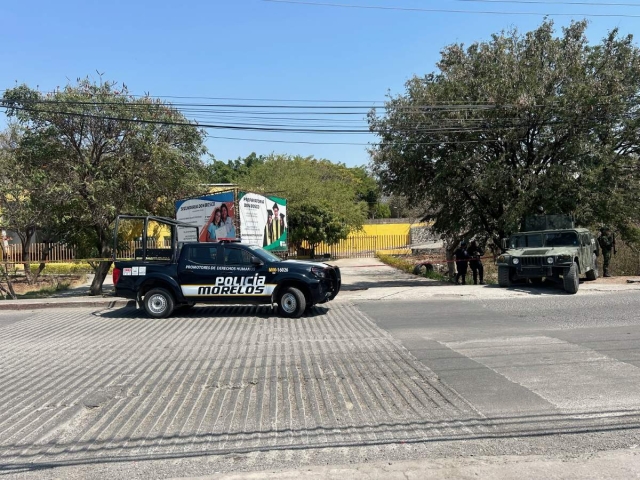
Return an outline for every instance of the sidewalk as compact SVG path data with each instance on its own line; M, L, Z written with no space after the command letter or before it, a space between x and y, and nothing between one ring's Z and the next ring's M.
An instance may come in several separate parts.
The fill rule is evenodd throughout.
M0 311L5 310L26 310L52 308L85 307L96 308L118 308L135 305L135 302L131 300L114 296L114 289L111 275L107 276L103 285L103 296L90 296L89 293L93 275L87 275L87 279L84 284L59 292L47 298L37 299L7 300L0 300Z
M183 477L193 480L294 480L302 478L313 480L407 480L432 479L436 480L453 479L517 479L521 480L554 479L625 479L640 478L640 456L638 450L614 450L568 457L535 455L507 456L459 457L402 461L396 462L376 462L353 465L310 466L300 470L280 471L242 472L202 477Z

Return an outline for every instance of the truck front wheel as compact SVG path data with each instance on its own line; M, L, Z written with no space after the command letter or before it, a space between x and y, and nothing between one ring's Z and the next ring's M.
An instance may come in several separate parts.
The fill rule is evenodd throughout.
M279 296L278 302L279 312L284 317L298 318L304 313L306 306L306 301L303 293L298 289L294 287L286 287Z
M563 281L564 289L567 293L574 294L578 292L579 286L579 281L578 266L575 262L567 269L566 269L563 275Z
M166 318L173 312L175 304L173 297L168 291L162 288L153 288L144 295L144 307L148 315L154 318Z
M510 267L506 266L498 266L498 282L500 287L512 287L511 274Z

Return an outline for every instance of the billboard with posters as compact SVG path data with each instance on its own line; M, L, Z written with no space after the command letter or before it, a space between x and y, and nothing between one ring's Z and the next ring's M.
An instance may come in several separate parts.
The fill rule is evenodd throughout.
M259 246L272 251L284 251L288 250L287 235L287 203L285 199L273 196L265 196L253 193L239 192L239 210L241 230L241 239L242 243Z
M228 191L180 200L175 203L177 220L199 226L199 239L195 238L195 232L186 229L178 232L178 241L196 241L205 242L236 238L234 192ZM190 234L194 238L189 238Z

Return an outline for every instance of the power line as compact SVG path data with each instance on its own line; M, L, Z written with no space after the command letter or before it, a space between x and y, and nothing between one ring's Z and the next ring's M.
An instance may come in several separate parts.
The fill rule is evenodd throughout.
M609 7L613 6L634 7L640 7L640 3L616 3L598 2L576 1L558 1L528 0L452 0L452 1L472 3L495 3L518 4L536 4L553 6L556 5L570 5L593 6L604 6Z
M319 6L343 8L396 11L440 13L482 14L499 15L524 15L547 16L593 17L611 17L640 18L640 15L628 14L606 13L559 13L519 12L495 11L465 10L445 9L410 7L375 6L373 5L356 5L333 3L318 2L297 0L263 0L261 1L273 3L293 4L311 6Z

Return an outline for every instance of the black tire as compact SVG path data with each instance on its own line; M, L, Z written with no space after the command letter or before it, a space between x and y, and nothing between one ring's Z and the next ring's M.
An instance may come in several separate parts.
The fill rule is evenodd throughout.
M510 267L504 266L498 266L498 280L499 286L504 288L513 286L512 285Z
M304 312L306 308L306 300L303 293L298 289L294 287L286 287L281 292L278 299L278 311L281 316L293 318L299 318Z
M148 315L153 318L166 318L174 311L175 303L173 296L166 289L160 288L153 288L144 295L144 307Z
M563 276L563 283L564 289L567 293L574 294L578 292L579 286L579 282L578 265L574 262L565 272Z
M597 279L599 276L599 274L597 262L597 257L596 253L593 253L592 261L593 261L593 269L586 272L586 276L587 280L593 281Z

